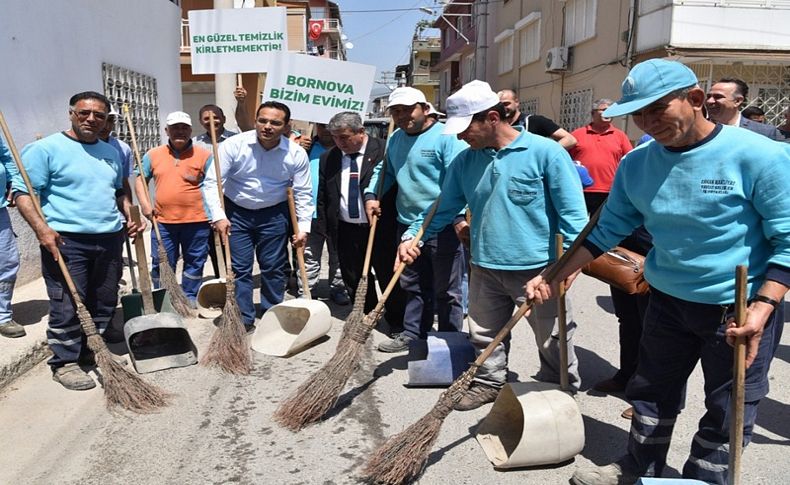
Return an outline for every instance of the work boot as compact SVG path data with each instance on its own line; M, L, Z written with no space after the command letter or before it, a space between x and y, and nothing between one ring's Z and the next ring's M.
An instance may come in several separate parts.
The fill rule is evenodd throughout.
M615 462L611 464L599 467L593 467L576 471L571 478L571 483L575 485L631 485L636 483L640 476L633 459L630 455L626 455Z
M10 338L17 338L25 336L26 332L23 326L12 320L8 322L0 325L0 335Z
M348 305L351 301L345 289L340 289L338 290L332 290L330 294L331 300L335 303L342 306Z
M473 382L468 390L459 402L454 405L454 409L460 411L465 411L478 408L488 403L495 401L501 389L477 382Z
M54 369L53 374L53 380L59 383L68 390L86 390L94 388L96 385L92 378L87 373L81 369L77 363L68 363L61 367Z
M400 334L390 340L379 344L378 349L379 351L387 353L395 353L404 351L408 350L410 342L414 340L412 337L407 336L403 334Z

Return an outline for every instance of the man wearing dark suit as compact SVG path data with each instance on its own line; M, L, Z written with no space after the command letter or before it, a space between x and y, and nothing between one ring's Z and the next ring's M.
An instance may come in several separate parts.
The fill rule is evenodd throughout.
M763 135L777 141L785 141L784 137L780 134L776 127L751 120L741 115L740 108L746 101L748 94L748 85L742 80L734 78L722 78L713 85L707 95L705 104L711 121L725 125L738 126Z
M361 277L370 227L364 208L363 192L369 183L375 166L384 159L385 142L376 138L367 137L361 117L357 113L343 112L332 117L327 127L333 136L336 146L322 155L319 164L319 173L317 202L319 226L334 244L338 252L341 274L350 296L354 298ZM393 187L383 198L382 205L386 204L389 210L384 210L382 219L378 221L371 260L371 264L382 291L392 277L397 248L395 199L397 188ZM399 333L403 328L403 318L406 296L399 284L395 286L385 305L386 317L391 333ZM377 298L373 277L369 276L364 312L369 312L376 306Z

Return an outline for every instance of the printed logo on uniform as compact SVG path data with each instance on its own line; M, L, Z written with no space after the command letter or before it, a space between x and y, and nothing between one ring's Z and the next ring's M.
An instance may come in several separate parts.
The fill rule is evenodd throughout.
M735 181L726 179L702 179L700 187L703 194L728 194L732 192L735 187L736 183Z
M436 158L436 155L435 150L431 149L421 149L420 154L423 157L432 158Z

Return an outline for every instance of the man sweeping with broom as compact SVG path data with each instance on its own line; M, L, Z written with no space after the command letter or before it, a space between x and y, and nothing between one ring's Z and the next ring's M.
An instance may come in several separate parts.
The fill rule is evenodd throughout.
M586 213L579 177L567 151L552 141L513 127L506 121L504 107L486 82L472 81L446 100L448 118L443 133L456 136L469 144L470 148L461 152L449 167L442 189L440 205L425 234L433 234L452 221L467 204L473 215L471 241L472 265L469 294L469 312L470 340L480 353L513 315L514 306L524 303L523 284L543 270L555 257L553 232L560 232L566 241L573 241L586 222ZM471 410L493 401L506 382L509 337L493 353L479 369L468 391L455 406L455 410ZM533 311L528 318L539 350L540 369L536 377L540 380L559 382L560 353L556 332L557 316L556 305L546 305ZM421 215L407 230L399 250L401 261L411 263L420 253L419 248L412 248L408 241L418 231L423 219ZM574 325L568 309L568 360L569 382L576 390L579 386L578 366L572 343Z
M105 125L111 105L105 96L91 91L74 95L69 102L70 129L50 136L26 146L22 153L22 162L39 197L45 220L40 217L21 177L15 178L13 184L16 203L22 215L34 231L41 245L42 271L50 301L50 307L47 336L53 355L48 362L53 372L53 379L72 391L95 388L95 382L79 365L92 363L93 355L87 348L77 313L55 257L59 250L67 265L79 293L93 318L100 333L106 329L113 316L118 300L117 290L122 268L123 225L119 209L126 215L126 231L133 238L143 229L132 224L129 209L131 202L123 189L122 180L124 175L119 155L114 147L98 139L99 133Z
M635 65L622 85L622 98L603 112L604 116L631 115L636 125L655 139L624 156L597 225L580 249L548 284L557 284L642 225L653 237L654 246L645 259L645 276L651 286L651 298L644 321L637 368L625 391L634 408L627 454L610 465L577 470L570 481L577 485L610 485L633 484L642 476L661 476L665 469L673 428L683 403L687 379L700 360L705 383L705 414L700 420L682 476L721 485L737 481L728 464L732 463L730 433L735 434L733 415L742 418L743 444L750 442L759 402L768 392L768 371L783 328L783 300L790 283L790 183L785 173L790 160L786 147L745 129L714 124L704 114L705 95L693 71L679 62L654 59ZM738 338L746 338L744 414L732 411L733 351L727 344ZM748 309L739 329L732 320L735 299L734 268L748 263ZM553 294L552 288L539 276L527 283L526 296L540 303Z

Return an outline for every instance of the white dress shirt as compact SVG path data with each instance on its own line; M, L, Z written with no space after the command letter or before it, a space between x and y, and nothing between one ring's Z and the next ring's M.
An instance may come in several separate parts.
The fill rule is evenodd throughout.
M359 208L359 217L355 218L350 218L348 210L348 201L350 173L350 168L351 160L348 154L344 153L341 160L341 188L340 193L339 216L340 220L349 223L359 224L364 223L368 223L364 207L364 201L360 178L360 189L357 201ZM360 175L366 147L366 141L362 146L356 158L357 166Z
M312 216L314 209L309 159L304 149L296 143L283 136L278 146L270 150L265 150L258 141L256 130L251 130L225 140L218 148L224 195L236 204L246 209L255 210L273 206L287 200L287 187L293 187L299 231L310 233ZM227 218L221 205L217 188L215 166L207 167L205 178L202 185L203 196L210 219L214 222Z

